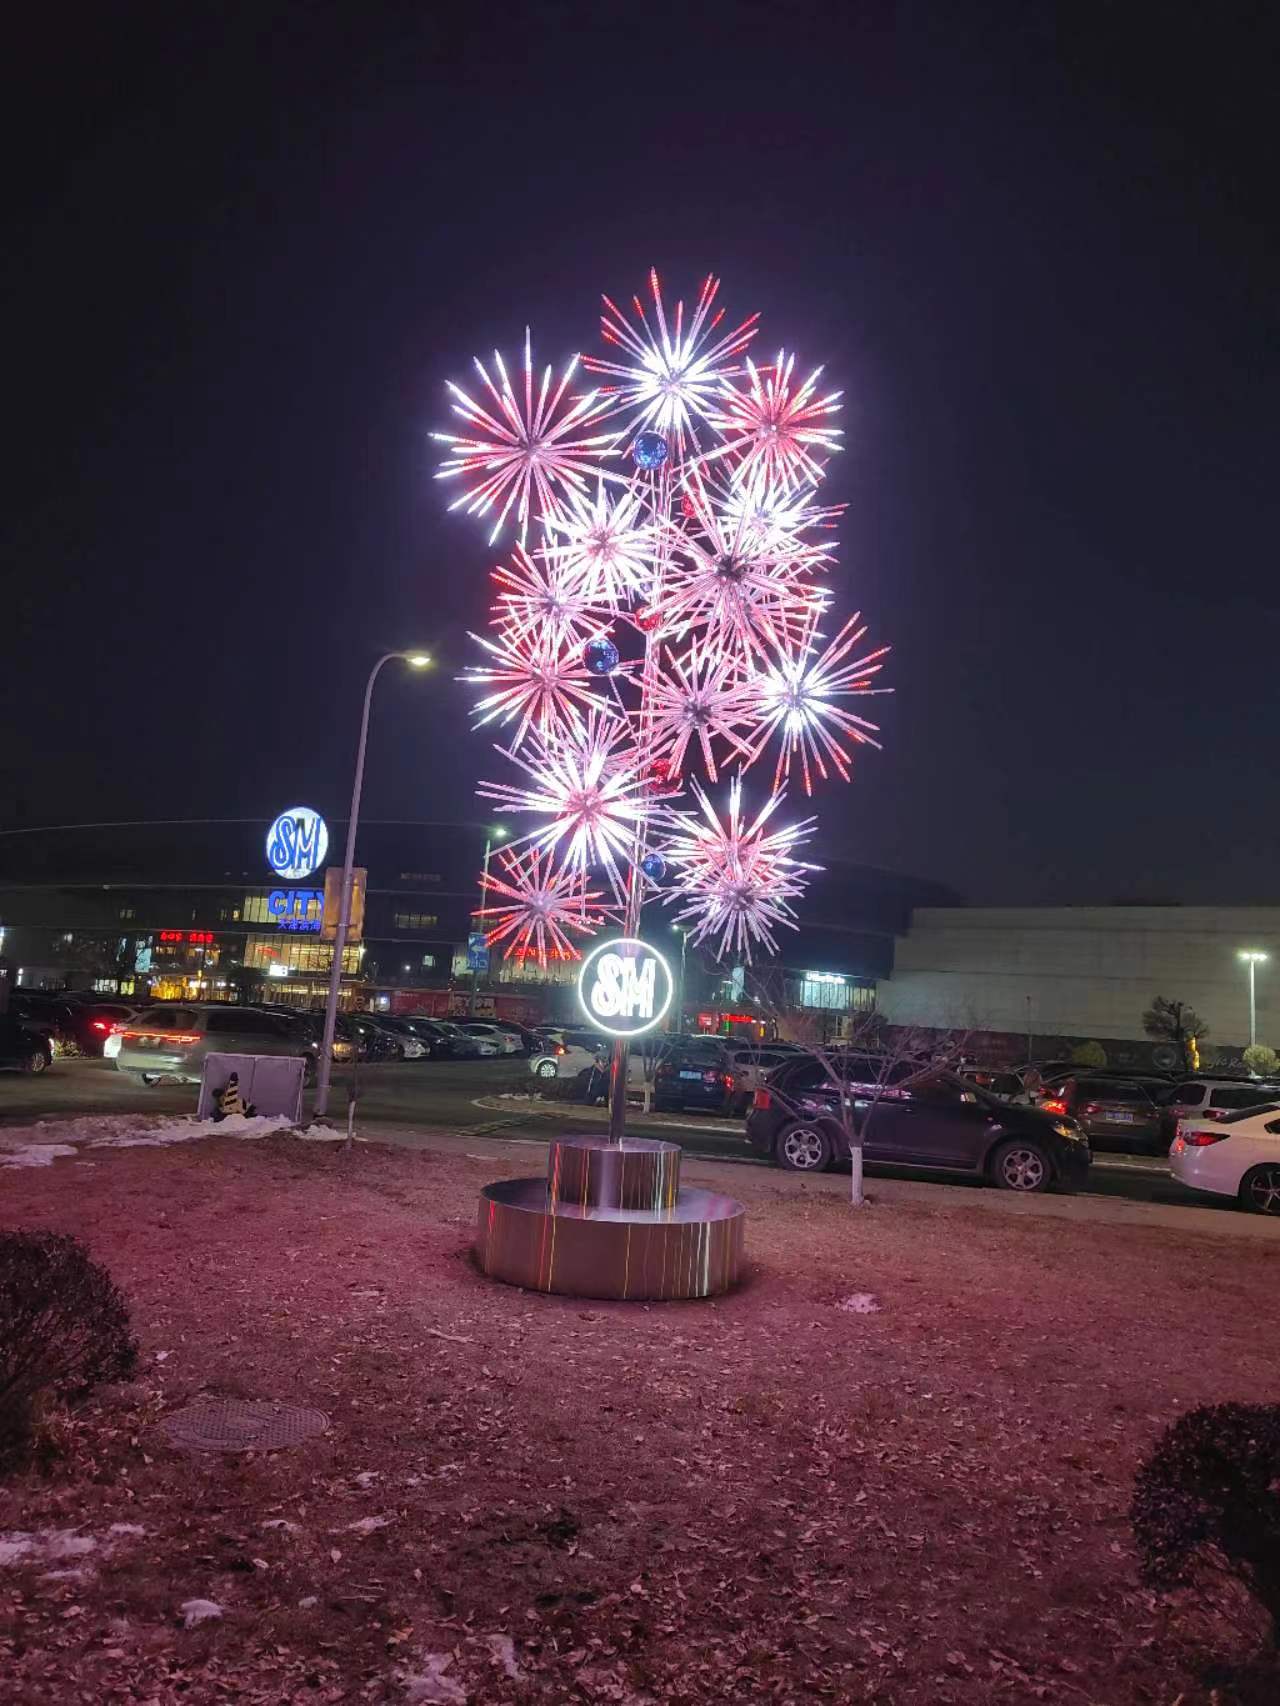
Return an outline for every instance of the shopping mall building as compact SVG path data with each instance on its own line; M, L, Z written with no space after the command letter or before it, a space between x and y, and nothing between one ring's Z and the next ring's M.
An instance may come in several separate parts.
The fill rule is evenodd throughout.
M140 999L233 1000L319 1004L326 994L334 950L322 933L323 867L301 877L284 875L268 861L270 822L264 820L107 825L0 835L0 954L23 986L96 991ZM368 871L362 939L343 953L343 1004L392 1010L463 1011L472 999L467 955L486 833L479 824L361 821L357 858ZM728 966L716 967L690 946L683 955L686 1023L715 1029L730 1012L757 1015L768 1004L808 1013L822 1034L836 1034L874 1001L876 984L892 970L895 939L906 930L913 906L945 904L954 897L936 887L827 857L802 904L802 929L780 933L782 953L765 978ZM572 968L505 961L495 955L492 971L478 974L479 1011L532 1021L572 1017ZM646 934L665 943L677 968L686 944L660 904L646 915ZM339 860L346 824L329 823L329 866Z

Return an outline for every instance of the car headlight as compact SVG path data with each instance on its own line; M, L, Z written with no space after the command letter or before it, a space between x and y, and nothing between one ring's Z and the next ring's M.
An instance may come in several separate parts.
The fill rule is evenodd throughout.
M1085 1135L1081 1128L1072 1122L1062 1121L1054 1121L1053 1128L1056 1133L1067 1140L1085 1141Z

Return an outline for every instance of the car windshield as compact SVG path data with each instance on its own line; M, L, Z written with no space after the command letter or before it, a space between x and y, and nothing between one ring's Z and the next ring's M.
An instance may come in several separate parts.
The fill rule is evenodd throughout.
M1128 1082L1114 1082L1092 1079L1079 1079L1077 1086L1078 1095L1087 1100L1144 1105L1151 1104L1152 1098L1148 1090L1140 1083Z

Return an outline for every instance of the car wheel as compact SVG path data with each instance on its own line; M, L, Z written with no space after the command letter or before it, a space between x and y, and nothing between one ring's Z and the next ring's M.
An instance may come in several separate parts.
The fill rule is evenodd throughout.
M1239 1193L1242 1206L1253 1212L1272 1215L1280 1215L1280 1165L1272 1163L1253 1168L1242 1180Z
M775 1142L775 1157L780 1167L786 1170L805 1172L825 1170L831 1163L834 1151L830 1136L820 1125L803 1122L798 1122L783 1129Z
M992 1156L989 1170L992 1181L1000 1187L1024 1193L1046 1190L1052 1179L1052 1167L1046 1152L1035 1142L1014 1140L1000 1145Z
M557 1068L555 1062L550 1060L544 1060L537 1065L536 1076L543 1079L554 1079L557 1075Z
M36 1049L25 1057L22 1064L23 1071L29 1075L38 1075L44 1073L50 1065L50 1056L44 1050Z

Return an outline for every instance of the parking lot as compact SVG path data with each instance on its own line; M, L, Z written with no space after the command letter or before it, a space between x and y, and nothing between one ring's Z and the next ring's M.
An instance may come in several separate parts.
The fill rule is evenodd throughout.
M541 1098L523 1057L458 1061L421 1061L361 1066L357 1078L356 1129L368 1138L414 1146L447 1137L543 1142L556 1124L599 1125L603 1111ZM0 1126L28 1125L40 1120L96 1113L192 1113L197 1099L193 1086L141 1086L105 1060L65 1059L40 1078L0 1073ZM1188 1191L1173 1180L1163 1160L1136 1155L1096 1154L1084 1197L1150 1205L1187 1224L1206 1215L1233 1226L1257 1228L1257 1218L1239 1214L1232 1203ZM633 1132L679 1142L690 1154L757 1167L766 1165L748 1152L739 1121L698 1113L645 1115L637 1103L628 1124ZM346 1123L350 1075L346 1069L336 1069L330 1112L334 1124ZM894 1188L937 1190L925 1174L882 1170L900 1181ZM948 1179L947 1191L983 1191L981 1185Z

